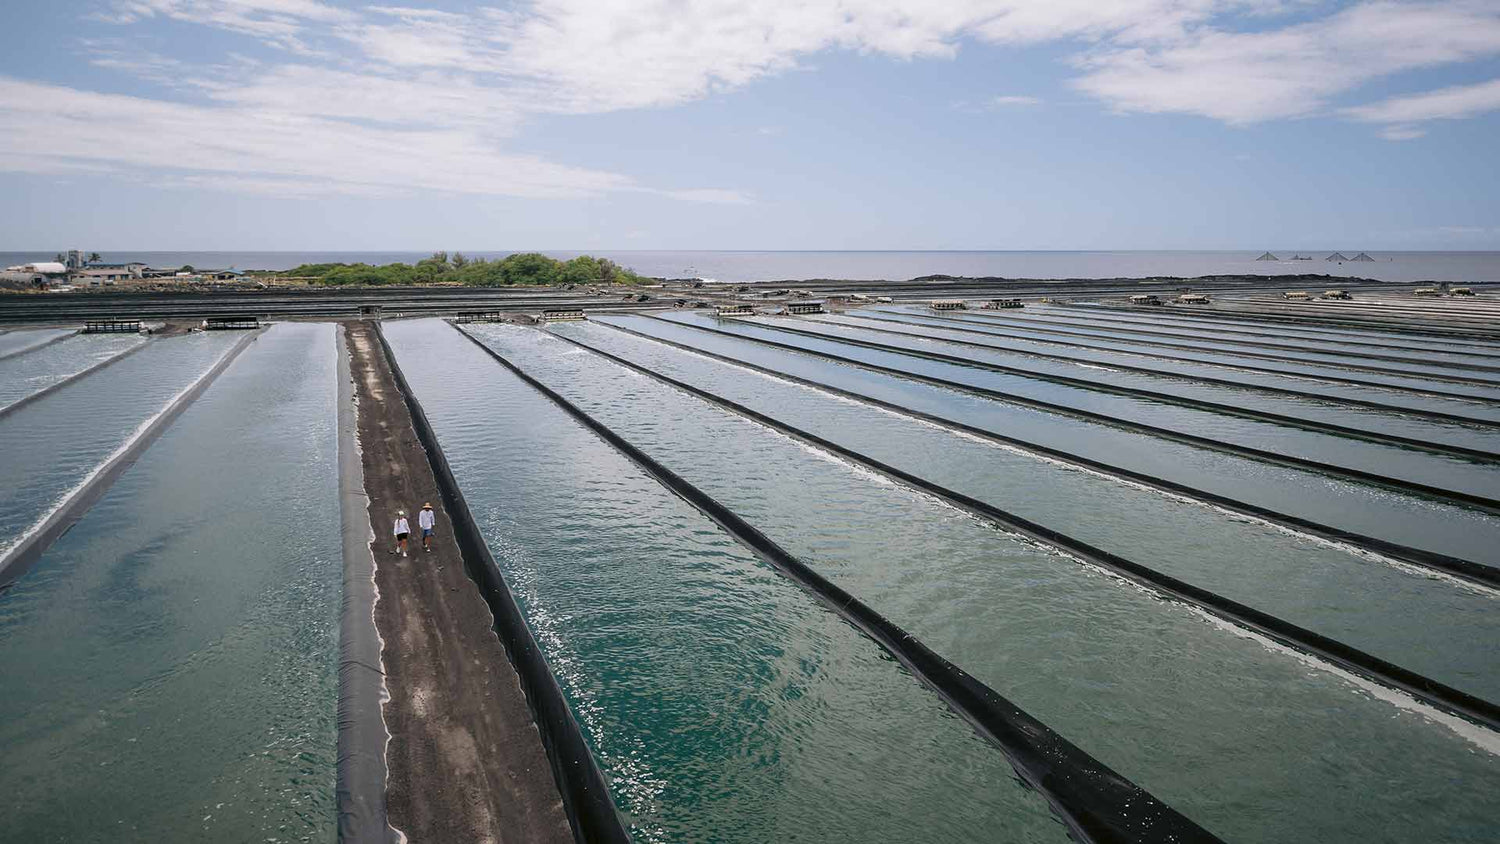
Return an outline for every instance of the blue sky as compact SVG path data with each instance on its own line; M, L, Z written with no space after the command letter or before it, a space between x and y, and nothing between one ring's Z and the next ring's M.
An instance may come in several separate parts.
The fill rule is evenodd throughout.
M1500 249L1500 1L1326 3L1313 0L710 0L543 0L514 4L390 0L400 6L309 0L0 0L0 187L0 249L530 249L1315 249L1332 242L1374 249Z

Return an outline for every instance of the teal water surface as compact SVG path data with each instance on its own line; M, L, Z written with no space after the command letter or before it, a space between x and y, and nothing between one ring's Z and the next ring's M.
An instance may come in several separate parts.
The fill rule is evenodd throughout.
M1482 795L1500 783L1500 761L1493 738L1476 742L1465 728L1448 725L1205 619L1200 613L1151 595L743 419L530 329L474 325L472 333L731 509L788 549L1111 766L1230 841L1344 840L1407 841L1425 836L1456 841L1486 841L1500 816ZM946 467L931 441L888 427L889 450L939 469ZM1093 509L1100 532L1128 525L1141 515L1130 511L1135 499L1121 495L1113 512ZM1228 565L1233 553L1203 560ZM858 425L852 416L828 424ZM1015 467L993 462L996 473Z
M341 569L335 430L335 345L332 325L276 325L241 354L86 515L0 599L0 840L8 842L332 842L335 838L334 790L337 640Z
M96 372L0 419L0 526L0 555L15 545L118 449L126 444L175 397L213 367L241 338L230 331L210 334L201 333L152 341L149 347L109 368ZM46 355L51 348L32 353Z
M553 331L621 356L878 460L1091 544L1352 645L1488 699L1500 700L1500 678L1494 670L1494 654L1500 651L1500 592L1473 587L1408 566L1392 565L1348 546L1319 540L1184 499L1113 480L877 409L590 324L556 326ZM1392 625L1390 619L1407 616L1425 619L1421 625Z
M1004 758L878 648L699 514L439 320L386 324L385 329L399 361L413 383L482 531L600 761L618 804L638 841L1063 841L1065 834L1038 797L1020 787Z
M798 353L697 330L689 326L716 327L713 317L676 313L667 320L630 316L600 316L599 320L835 386L956 421L1247 502L1393 542L1493 564L1500 561L1500 518L1475 510L1205 449L1052 413L1043 412Z
M140 335L80 335L33 353L0 360L0 409L10 405L69 376L145 342Z

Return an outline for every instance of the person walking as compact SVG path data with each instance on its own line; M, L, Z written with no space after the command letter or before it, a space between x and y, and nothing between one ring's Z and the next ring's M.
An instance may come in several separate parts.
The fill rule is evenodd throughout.
M432 505L428 501L419 512L418 519L424 550L430 552L430 544L435 530L435 513Z
M410 536L410 527L404 509L400 509L394 523L394 533L399 553L403 556L407 556L407 543Z

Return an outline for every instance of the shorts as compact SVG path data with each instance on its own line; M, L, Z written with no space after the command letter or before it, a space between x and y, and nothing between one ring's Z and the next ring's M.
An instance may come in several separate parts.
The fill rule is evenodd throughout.
M396 534L397 541L401 541L409 539L410 533L403 532Z
M422 528L421 531L423 538L429 537L434 535L434 530L431 528Z

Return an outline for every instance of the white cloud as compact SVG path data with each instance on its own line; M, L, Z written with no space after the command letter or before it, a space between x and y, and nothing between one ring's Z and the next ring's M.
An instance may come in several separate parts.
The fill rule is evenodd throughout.
M1072 38L1096 39L1109 36L1135 40L1177 32L1226 8L1258 7L1256 0L953 0L872 0L860 3L826 0L536 0L524 14L496 18L489 39L503 48L506 70L527 77L549 96L552 110L581 112L678 104L796 68L801 60L824 50L841 49L908 59L953 57L964 38L993 43L1022 44Z
M1466 61L1500 53L1500 4L1467 0L1443 0L1436 2L1405 4L1378 2L1355 5L1321 20L1257 32L1233 32L1207 27L1190 29L1180 38L1149 45L1123 45L1114 41L1079 60L1085 74L1074 84L1122 112L1198 114L1237 124L1326 113L1331 99L1376 78L1403 71Z
M1426 135L1426 130L1418 127L1407 125L1393 125L1382 128L1379 133L1381 137L1393 141L1400 141L1417 139Z
M219 28L261 38L279 46L299 49L302 45L297 36L306 24L328 24L352 21L358 18L356 13L316 0L117 0L103 18L118 23L130 23L154 17L161 17Z
M749 195L734 189L639 185L626 177L510 153L504 149L532 117L677 105L803 67L825 51L842 50L907 60L952 58L965 44L1020 45L1060 42L1076 45L1077 86L1116 111L1195 114L1234 123L1329 114L1337 99L1384 75L1500 54L1500 5L1493 0L1430 0L1421 3L1363 2L1290 25L1276 25L1275 14L1321 8L1315 0L534 0L507 10L480 6L457 12L401 5L338 6L322 0L110 0L105 19L124 24L162 18L230 31L300 54L291 62L238 61L213 67L185 68L172 59L96 46L94 63L189 91L195 104L107 95L0 78L0 153L23 166L51 169L86 166L160 171L156 183L301 196L323 191L373 195L391 191L428 190L534 196L591 195L613 190L644 190L689 202L743 203ZM1345 115L1381 125L1386 138L1417 137L1422 120L1467 116L1492 107L1492 89L1474 85L1348 109ZM1035 106L1035 97L1010 93L977 105L985 109ZM1238 31L1246 15L1257 16L1254 31Z
M255 111L357 121L366 124L441 128L464 127L479 130L492 137L511 136L523 121L527 110L514 95L503 89L484 86L470 76L447 71L427 70L394 74L349 71L309 65L289 64L273 68L246 81L200 79L198 83L214 101Z
M23 159L52 168L67 168L84 161L129 170L218 177L216 184L249 186L294 185L303 194L319 189L331 193L415 190L536 197L580 197L637 187L630 179L613 174L552 163L533 156L505 154L475 130L460 128L395 128L363 126L301 114L234 106L199 106L85 91L0 77L0 160Z
M1412 125L1424 121L1444 119L1464 119L1500 109L1500 79L1472 85L1456 86L1410 95L1393 97L1376 103L1344 109L1343 114L1364 122L1389 124L1382 132L1383 136L1393 139L1415 137L1424 133Z

